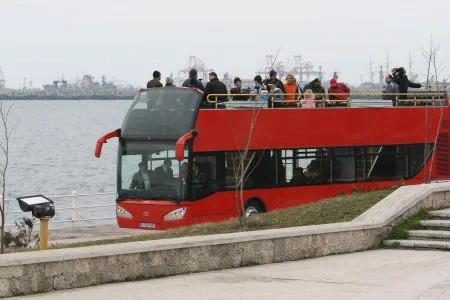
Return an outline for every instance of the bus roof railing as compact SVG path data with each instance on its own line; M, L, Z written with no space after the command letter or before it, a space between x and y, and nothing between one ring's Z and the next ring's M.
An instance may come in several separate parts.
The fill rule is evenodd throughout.
M395 101L395 106L399 106L403 103L411 103L415 106L425 103L431 103L448 101L447 91L423 91L407 93L385 93L379 92L375 93L369 92L343 93L314 93L315 99L309 99L309 101L313 101L317 103L330 103L330 102L346 104L347 106L351 106L352 97L353 98L372 100L377 100L381 99L391 101ZM271 97L271 102L272 108L276 107L276 103L295 103L299 106L301 106L301 102L306 100L302 97L306 94L279 93L255 94L249 94L208 94L206 101L218 108L218 104L222 102L218 99L226 97L228 103L229 102L237 101L232 98L235 97L248 97L247 101L266 102L258 100L262 97L260 96ZM282 96L293 96L297 99L292 100L280 99L275 99ZM330 99L330 96L347 97L347 99Z

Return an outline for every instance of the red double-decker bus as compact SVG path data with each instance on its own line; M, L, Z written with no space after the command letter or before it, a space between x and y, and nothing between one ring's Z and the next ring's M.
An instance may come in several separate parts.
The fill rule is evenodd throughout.
M447 93L441 95L445 100L426 102L427 106L377 107L333 107L311 109L299 108L263 108L254 106L239 108L229 104L216 108L200 109L204 96L200 90L181 88L155 88L140 91L132 103L121 128L98 139L95 155L100 158L102 146L109 138L118 137L117 195L116 204L117 221L120 227L157 230L206 222L216 222L236 217L240 213L250 215L305 204L356 190L376 190L402 183L415 184L431 179L447 178L450 174L449 139L449 110ZM249 166L243 188L244 212L238 212L235 196L236 178L235 167L245 148L253 159Z

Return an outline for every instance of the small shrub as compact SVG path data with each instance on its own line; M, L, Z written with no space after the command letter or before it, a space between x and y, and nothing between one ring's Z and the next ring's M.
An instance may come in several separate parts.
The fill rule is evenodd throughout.
M38 243L39 239L39 234L33 235L33 231L36 220L35 218L30 219L30 218L23 217L20 221L15 221L15 225L17 229L17 232L4 232L4 243L5 247L9 247L22 248L36 247ZM31 244L34 242L34 245Z
M389 234L389 238L392 239L407 239L408 237L408 231L411 230L415 230L420 229L423 227L420 223L420 221L427 219L429 219L429 213L430 209L421 209L418 213L404 220L393 227L391 233Z

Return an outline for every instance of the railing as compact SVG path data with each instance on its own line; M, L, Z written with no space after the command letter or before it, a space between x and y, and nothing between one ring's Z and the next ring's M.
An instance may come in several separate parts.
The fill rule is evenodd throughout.
M76 191L72 191L71 195L64 195L48 196L51 200L62 199L67 199L71 200L71 205L67 206L59 207L55 204L55 211L71 211L69 219L57 220L50 219L50 223L71 223L72 228L73 227L77 226L79 222L92 221L114 219L116 218L115 214L112 216L99 217L91 218L79 218L79 210L113 207L116 205L114 204L79 205L80 198L84 198L100 196L114 196L117 194L114 192L92 193L79 193ZM23 214L23 211L19 210L15 210L11 211L6 210L6 215L15 214ZM16 202L16 199L5 199L5 205L11 203ZM6 227L13 227L16 225L12 223L4 225Z
M234 102L233 97L248 97L248 100L243 101L253 101L257 103L265 103L269 102L270 107L274 108L283 104L293 107L301 107L303 101L313 101L317 104L321 105L330 104L342 104L345 106L351 106L352 99L376 100L395 101L395 106L400 106L405 103L415 106L420 105L432 105L441 104L447 101L447 91L427 91L411 93L360 93L313 93L314 99L305 99L305 94L272 93L262 94L209 94L206 99L208 103L215 106L215 108L219 108L220 98L225 98L227 102ZM295 97L295 100L276 99L280 97L286 98L285 96ZM267 98L271 100L261 100L261 98Z

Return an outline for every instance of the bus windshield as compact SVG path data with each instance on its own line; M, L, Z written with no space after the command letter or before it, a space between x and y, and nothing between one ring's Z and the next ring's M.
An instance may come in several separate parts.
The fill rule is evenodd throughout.
M140 91L135 98L125 118L122 128L122 137L139 138L157 138L161 139L168 138L177 138L183 135L194 127L195 118L202 99L202 94L193 89L179 88L172 87L170 88L156 88Z
M175 155L175 142L159 142L137 141L122 141L120 147L118 169L119 167L118 188L118 199L132 199L173 200L177 201L185 198L187 171L188 165L187 160L188 150L185 151L185 160L181 161L176 160Z

